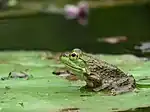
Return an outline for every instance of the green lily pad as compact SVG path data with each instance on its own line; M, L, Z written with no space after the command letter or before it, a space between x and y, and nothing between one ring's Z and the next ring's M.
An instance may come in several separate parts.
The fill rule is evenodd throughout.
M78 89L86 83L82 81L69 81L51 73L56 69L54 68L65 67L61 64L59 64L54 60L42 59L40 55L44 52L33 52L19 51L17 52L0 52L0 77L7 76L12 70L16 70L21 71L27 69L29 69L28 73L33 75L33 78L28 80L24 79L15 79L0 81L0 111L5 112L29 112L33 111L40 112L61 112L60 109L71 108L79 108L79 112L96 112L100 111L104 112L108 112L132 109L140 107L150 107L150 88L142 88L138 93L134 92L129 93L121 95L113 96L107 96L101 93L94 93L90 92L82 93ZM150 65L150 61L144 61L134 56L130 55L95 55L108 62L116 65L120 68L127 72L134 75L136 79L141 78L145 76L150 76L150 71L149 67ZM144 84L146 82L144 81L139 82ZM149 79L146 83L150 83ZM76 112L73 109L72 112Z

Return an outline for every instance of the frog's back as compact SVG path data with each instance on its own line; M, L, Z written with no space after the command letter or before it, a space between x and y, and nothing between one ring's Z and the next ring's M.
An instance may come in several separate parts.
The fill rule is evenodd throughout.
M114 65L108 63L95 57L96 58L92 57L87 61L88 69L89 69L91 73L99 75L102 77L108 78L113 77L115 78L120 77L126 77L127 76L124 72Z

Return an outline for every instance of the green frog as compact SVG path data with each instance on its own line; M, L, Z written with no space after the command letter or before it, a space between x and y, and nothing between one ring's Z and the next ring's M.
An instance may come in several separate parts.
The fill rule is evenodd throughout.
M92 91L97 92L101 91L105 91L110 94L113 95L115 95L133 91L136 89L136 85L137 85L134 77L133 76L123 72L123 71L116 66L108 63L93 56L87 53L83 52L79 49L75 48L77 49L74 49L70 52L66 52L61 54L60 59L61 62L70 70L75 74L82 80L86 81L86 85L82 88Z

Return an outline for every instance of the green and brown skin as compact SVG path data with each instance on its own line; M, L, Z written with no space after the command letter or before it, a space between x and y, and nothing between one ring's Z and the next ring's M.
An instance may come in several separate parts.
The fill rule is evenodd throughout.
M79 78L86 81L86 86L83 88L86 88L96 92L101 91L106 91L112 95L115 95L123 93L128 92L135 90L136 86L136 82L133 76L132 75L128 75L114 65L110 64L106 62L96 58L89 54L83 52L79 49L75 49L71 52L67 52L62 54L60 57L61 62L66 65L66 67L78 76L81 77Z

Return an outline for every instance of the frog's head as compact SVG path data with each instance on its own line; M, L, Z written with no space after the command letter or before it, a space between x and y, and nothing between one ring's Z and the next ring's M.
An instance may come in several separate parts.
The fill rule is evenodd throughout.
M83 57L84 54L83 53L81 50L76 48L77 49L74 49L70 52L66 52L61 55L60 57L60 61L64 64L65 64L65 66L69 68L71 70L76 71L74 72L78 72L82 73L87 71L85 71L86 69L86 61L84 61L82 57Z

